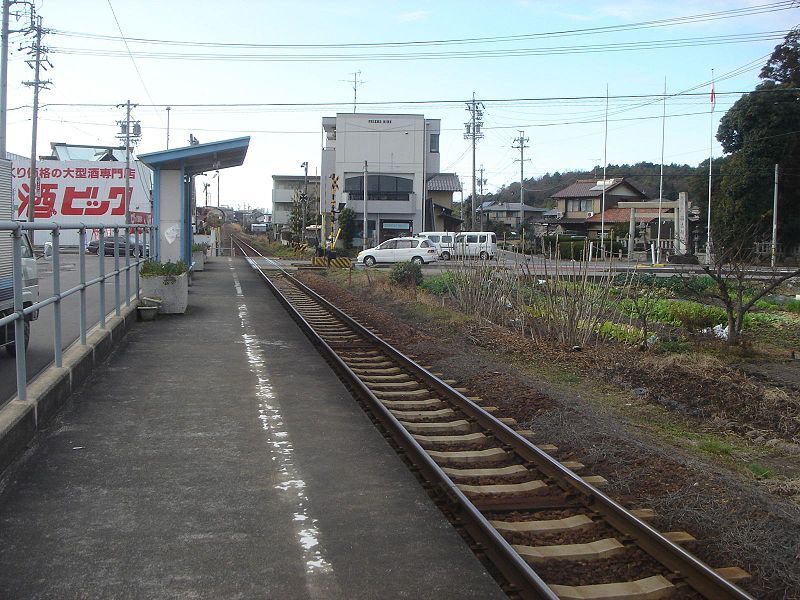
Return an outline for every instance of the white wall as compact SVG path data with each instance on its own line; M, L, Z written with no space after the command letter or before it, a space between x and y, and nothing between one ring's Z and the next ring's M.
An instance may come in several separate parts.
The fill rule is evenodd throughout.
M181 259L181 238L182 234L181 227L181 172L176 170L161 171L160 180L160 221L159 225L160 245L160 259L162 263L169 261L176 262Z

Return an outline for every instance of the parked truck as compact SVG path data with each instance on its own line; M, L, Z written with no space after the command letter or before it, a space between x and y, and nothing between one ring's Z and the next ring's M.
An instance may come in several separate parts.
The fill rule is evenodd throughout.
M13 234L7 230L0 230L0 319L14 312L13 257ZM37 267L35 257L28 236L24 234L22 248L23 282L22 294L24 308L37 302L39 296ZM13 220L12 171L11 161L0 159L0 220ZM0 328L0 346L4 346L9 355L14 356L16 352L15 341L15 324L13 322ZM27 349L30 337L31 322L38 317L38 310L25 317L24 327L25 347Z

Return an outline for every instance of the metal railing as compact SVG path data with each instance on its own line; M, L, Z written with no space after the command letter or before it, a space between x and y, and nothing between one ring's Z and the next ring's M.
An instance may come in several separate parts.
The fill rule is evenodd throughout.
M125 292L124 305L129 306L131 302L131 269L134 273L135 296L138 300L140 293L139 267L153 250L157 227L143 224L123 224L84 223L72 225L62 225L47 221L26 222L0 220L0 236L10 231L13 239L13 312L0 319L0 327L14 323L17 398L23 401L27 399L27 373L25 333L25 319L51 304L54 310L53 329L53 364L57 367L62 367L62 326L61 301L75 294L79 294L80 302L79 316L80 344L86 346L88 325L87 308L87 289L94 285L99 286L99 326L105 330L107 317L105 296L107 280L113 278L114 292L114 316L120 316L123 302L121 291L123 273ZM24 235L25 231L50 231L52 247L52 295L25 306L23 295L24 278L23 261ZM60 273L61 257L60 234L62 230L79 230L79 241L78 246L80 283L69 289L62 291ZM99 259L99 276L86 280L86 247L84 242L87 230L99 230L98 255ZM106 233L113 229L114 269L106 273L105 267ZM124 266L120 265L120 250L125 254ZM131 260L131 234L133 237L134 261ZM124 243L121 243L120 230L124 230Z

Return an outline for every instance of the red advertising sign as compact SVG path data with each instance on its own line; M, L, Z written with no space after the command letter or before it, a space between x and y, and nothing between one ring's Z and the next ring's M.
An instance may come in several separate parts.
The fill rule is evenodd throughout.
M49 220L64 224L99 222L111 224L125 223L125 167L112 163L100 163L89 161L40 161L37 165L37 185L34 208L34 218L38 220ZM129 186L127 194L130 212L150 213L149 194L150 190L149 171L138 162L134 162L129 172ZM26 220L30 193L30 165L13 161L12 179L16 219Z

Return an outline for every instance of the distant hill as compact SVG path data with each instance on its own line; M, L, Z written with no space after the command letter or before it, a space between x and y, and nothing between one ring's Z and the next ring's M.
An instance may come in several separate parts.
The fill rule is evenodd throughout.
M530 205L544 207L554 206L549 199L552 194L580 179L592 179L601 180L603 176L602 167L597 167L592 170L548 173L542 176L525 180L525 202ZM606 170L606 178L626 177L650 198L657 199L659 190L660 165L647 162L642 162L631 165L609 165ZM694 175L696 183L698 171L708 167L671 164L664 166L664 199L677 199L679 191L690 191L698 184L691 182ZM495 194L485 194L485 201L493 200L501 202L519 202L519 183L515 182L500 188Z

